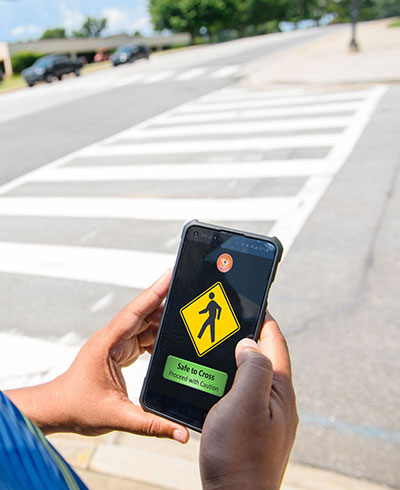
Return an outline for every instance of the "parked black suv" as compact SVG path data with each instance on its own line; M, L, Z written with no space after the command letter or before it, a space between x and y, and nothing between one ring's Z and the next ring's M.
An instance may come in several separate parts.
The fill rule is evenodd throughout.
M63 75L71 73L75 73L76 77L80 75L80 71L83 65L82 59L71 59L68 55L62 54L58 54L56 55L50 55L39 58L32 66L23 70L21 74L28 86L32 87L36 82L45 81L50 84L55 76L61 81Z
M114 67L115 66L126 63L131 63L138 59L142 58L149 59L151 51L147 45L141 44L125 44L127 45L120 46L114 54L110 58L111 61Z

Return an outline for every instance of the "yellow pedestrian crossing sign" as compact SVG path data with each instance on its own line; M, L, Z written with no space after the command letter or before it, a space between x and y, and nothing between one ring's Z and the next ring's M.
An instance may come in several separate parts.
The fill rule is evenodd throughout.
M201 357L235 333L241 328L224 289L221 283L217 282L212 286L195 298L180 310L181 316L195 348L197 355Z

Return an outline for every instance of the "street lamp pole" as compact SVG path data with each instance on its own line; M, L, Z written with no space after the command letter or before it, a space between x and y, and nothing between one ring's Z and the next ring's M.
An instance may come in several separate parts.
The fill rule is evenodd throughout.
M356 25L358 17L359 11L359 9L358 0L351 0L350 8L351 30L351 39L349 47L351 51L358 51L359 49L358 42L357 44L356 37Z

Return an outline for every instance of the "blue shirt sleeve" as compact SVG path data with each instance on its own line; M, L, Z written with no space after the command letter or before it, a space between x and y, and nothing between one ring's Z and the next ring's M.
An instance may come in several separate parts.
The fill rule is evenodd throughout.
M70 466L45 437L38 427L31 421L0 391L0 488L6 490L87 490L86 486Z

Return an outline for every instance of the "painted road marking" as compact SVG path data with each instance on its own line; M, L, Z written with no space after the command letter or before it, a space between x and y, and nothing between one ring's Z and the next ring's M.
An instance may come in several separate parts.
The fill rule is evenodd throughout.
M245 88L239 89L231 86L223 89L218 92L213 92L213 93L204 95L200 100L202 102L211 102L232 101L241 99L246 100L250 100L264 98L272 98L294 96L298 96L307 93L306 89L286 89L278 90L280 89L264 91L266 90L257 90L251 91Z
M215 79L223 78L231 76L237 73L240 69L240 65L232 65L221 68L210 75L210 78Z
M117 249L52 245L16 243L11 242L0 242L0 271L15 274L24 274L91 282L140 289L146 288L158 278L162 272L173 266L175 259L175 255L162 253Z
M337 145L331 150L327 157L327 163L336 171L326 176L311 176L305 184L301 192L305 196L301 206L292 209L292 213L287 213L284 218L274 224L272 228L269 232L271 236L279 236L281 240L285 243L284 255L287 254L296 237L300 232L304 224L332 181L335 174L343 165L352 152L354 147L362 133L379 101L388 88L378 85L375 89L370 91L370 95L360 107L352 121L345 130Z
M251 108L257 108L265 106L275 107L278 106L302 104L319 103L333 102L360 99L360 103L364 97L368 95L368 91L361 91L357 92L346 92L335 94L310 95L276 98L269 98L257 100L250 100L216 103L193 103L182 106L179 110L179 112L204 112L221 111L234 109Z
M176 81L187 81L192 79L197 78L205 74L207 70L207 68L199 67L201 68L194 68L192 69L179 74L175 78Z
M111 218L145 220L177 220L181 221L193 219L194 216L209 221L242 220L246 221L259 220L268 221L281 219L283 215L298 204L298 197L287 197L224 199L219 199L129 198L80 198L68 197L64 198L38 197L2 197L0 201L0 216L25 216L95 218Z
M80 156L107 156L152 155L174 153L178 154L187 153L206 153L213 152L270 150L282 148L317 148L330 147L337 143L340 138L339 134L334 133L332 134L300 135L275 137L217 140L199 140L176 142L164 142L155 144L151 143L135 144L129 144L97 145L82 151Z
M147 74L145 73L136 73L136 74L129 76L115 82L115 86L127 86L125 85L133 84L137 82L142 81Z
M97 301L91 306L90 311L91 313L95 313L104 309L111 305L115 295L113 295L115 294L110 292L105 295Z
M174 74L175 73L171 70L167 70L151 75L147 76L146 81L146 83L152 83L159 82L172 77Z
M349 124L351 117L317 117L315 118L304 118L306 119L295 118L287 120L277 120L257 122L240 122L217 124L211 124L175 126L167 125L164 127L150 128L140 131L133 130L125 136L129 137L143 139L163 137L209 135L212 134L247 134L272 131L294 131L343 128Z
M347 102L331 104L323 104L307 105L291 107L283 107L263 109L241 110L232 110L216 112L211 112L188 114L180 114L182 113L173 114L165 121L173 125L180 124L218 121L254 119L265 119L269 120L274 117L331 114L346 112L353 112L360 107L360 102Z
M202 163L158 164L89 167L62 167L45 169L31 176L30 182L102 182L150 180L154 181L171 180L195 180L204 178L207 164L212 166L212 179L226 179L227 174L232 179L242 179L292 177L326 174L332 172L332 168L328 165L325 159L291 159L293 160L247 161L245 166L242 161L226 163Z

